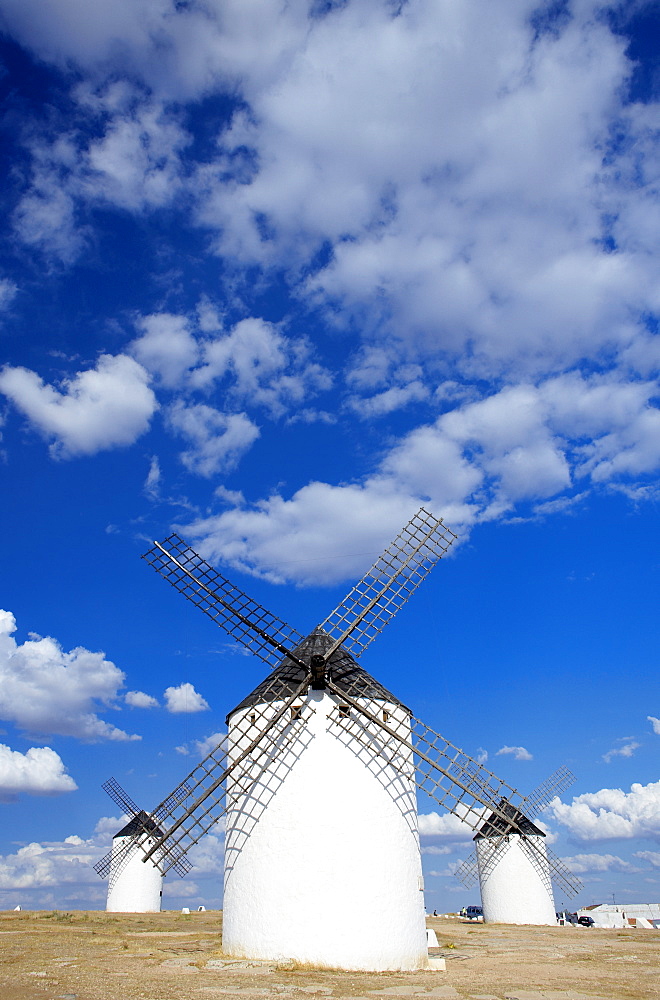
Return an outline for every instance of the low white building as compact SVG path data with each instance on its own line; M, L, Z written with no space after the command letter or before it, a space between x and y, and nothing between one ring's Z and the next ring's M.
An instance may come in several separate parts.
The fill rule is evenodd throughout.
M594 921L594 926L604 928L617 928L638 927L647 929L652 928L660 929L660 904L649 904L596 904L581 908L577 912L578 917L583 916L591 917Z

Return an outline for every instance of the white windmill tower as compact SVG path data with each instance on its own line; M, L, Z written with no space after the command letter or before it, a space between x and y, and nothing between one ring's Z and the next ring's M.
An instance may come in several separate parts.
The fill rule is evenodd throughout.
M144 852L154 846L164 834L155 817L158 809L150 816L136 805L115 779L111 778L101 786L130 819L114 836L111 850L93 867L101 877L108 877L106 912L129 912L134 913L161 912L164 874L154 859L144 864ZM174 868L182 878L192 867L186 856L180 855Z
M531 821L553 798L572 784L575 778L567 768L561 767L529 796L523 799L518 809L506 802L500 803L502 810L517 823L517 831L507 830L499 815L491 813L474 836L475 852L456 870L456 876L468 887L479 881L484 921L515 924L556 925L556 915L552 881L569 897L579 892L581 884L545 844L545 833Z
M427 956L415 785L477 831L488 812L500 820L504 834L525 834L518 820L519 793L420 721L355 661L408 599L457 536L422 508L334 612L306 638L256 603L217 572L174 534L143 557L167 580L228 633L275 669L228 717L228 737L190 773L183 784L150 815L165 832L155 845L146 826L134 842L163 873L180 865L182 857L223 815L227 823L223 947L229 954L262 959L288 958L323 966L375 971L426 968Z

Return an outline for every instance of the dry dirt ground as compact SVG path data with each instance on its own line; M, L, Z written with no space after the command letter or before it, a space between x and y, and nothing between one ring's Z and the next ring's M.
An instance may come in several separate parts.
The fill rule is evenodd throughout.
M446 972L390 973L351 973L273 964L224 964L220 943L221 913L214 912L183 914L171 911L146 916L79 912L40 912L0 913L0 1000L223 1000L227 998L280 998L284 1000L347 998L370 1000L408 997L471 1000L660 1000L660 932L649 930L603 930L567 927L550 928L471 924L455 919L429 919L440 945L437 953L446 959Z

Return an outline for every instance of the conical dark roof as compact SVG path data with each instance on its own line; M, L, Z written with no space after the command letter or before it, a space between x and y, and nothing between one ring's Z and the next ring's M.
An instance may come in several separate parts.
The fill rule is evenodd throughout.
M503 798L497 808L515 822L518 828L515 832L519 832L524 834L544 837L545 833L537 827L519 810ZM493 812L476 834L474 840L492 837L512 832L502 817Z
M162 836L163 832L158 826L154 820L150 818L146 812L142 810L131 819L119 832L114 835L113 839L129 836L136 836L146 830L154 833L158 836Z
M343 647L339 647L331 656L327 666L329 677L337 687L353 698L366 698L379 700L402 707L411 714L409 709L365 670L359 666L353 658ZM284 700L292 695L304 679L305 673L301 667L286 656L269 675L227 715L227 721L236 712L249 706ZM312 656L325 653L332 645L334 640L321 628L317 628L292 652L307 665Z

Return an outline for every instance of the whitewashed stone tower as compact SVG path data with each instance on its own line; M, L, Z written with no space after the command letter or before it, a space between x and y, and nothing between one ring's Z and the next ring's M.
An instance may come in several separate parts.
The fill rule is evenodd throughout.
M157 912L161 911L163 876L158 868L149 860L144 862L144 847L136 846L135 837L143 834L145 827L153 830L155 837L163 834L145 812L141 811L128 822L113 838L106 908L106 912L133 912L138 913ZM151 846L155 841L146 840L145 846Z
M333 723L333 713L351 711L335 694L311 689L290 710L289 726L301 722L285 742L275 740L264 764L245 781L228 784L228 800L223 917L223 950L231 955L275 960L290 959L319 966L356 970L414 970L428 967L423 888L413 773L403 774ZM256 730L277 711L302 681L301 669L287 659L228 716L230 756L237 755L250 739L250 718ZM329 675L338 687L349 684L351 696L380 718L410 731L410 712L344 652L328 662ZM329 648L330 639L318 629L295 652L303 659ZM374 726L373 743L383 742L383 731Z
M524 833L502 833L503 821L493 813L474 838L479 876L484 922L495 923L556 925L555 905L545 843L545 834L521 813L508 804L499 806L515 820L517 827Z

